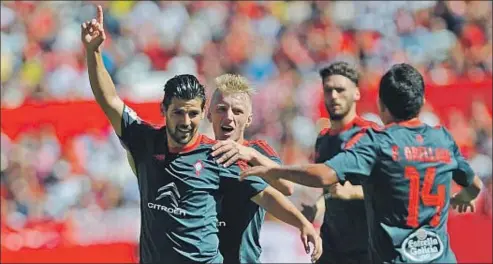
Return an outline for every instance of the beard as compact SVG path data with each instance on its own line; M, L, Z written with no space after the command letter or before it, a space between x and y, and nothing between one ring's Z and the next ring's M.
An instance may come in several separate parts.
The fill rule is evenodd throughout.
M185 135L185 133L179 131L177 127L176 127L173 129L172 129L167 126L166 125L166 129L169 136L177 143L181 145L185 145L189 143L197 132L197 129L192 129L194 128L189 129L190 132L186 133L188 135Z
M328 111L330 120L337 121L339 121L345 118L348 114L353 104L352 102L348 102L348 104L347 105L342 107L338 110L332 110L327 104L325 105L327 110Z

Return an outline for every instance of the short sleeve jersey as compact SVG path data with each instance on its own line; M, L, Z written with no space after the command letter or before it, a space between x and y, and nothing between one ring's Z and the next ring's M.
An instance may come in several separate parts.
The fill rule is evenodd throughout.
M451 249L446 227L452 179L464 186L469 186L472 182L474 173L459 151L455 142L447 130L442 127L431 127L414 119L409 121L389 125L383 130L368 129L352 138L344 151L325 163L336 172L340 181L357 174L362 180L365 197L365 204L369 226L370 254L373 263L392 262L430 262L449 263L457 261Z
M225 192L223 199L221 211L219 216L220 242L220 250L224 258L224 263L258 263L262 251L259 241L261 228L265 215L265 210L250 200L251 195L242 193L238 190L230 189ZM281 161L277 153L264 140L244 141L245 145L253 148L280 165Z
M219 251L218 226L217 214L220 209L220 200L225 190L232 189L238 190L247 198L255 195L267 187L266 183L257 177L253 177L244 182L238 181L240 169L237 164L225 169L218 165L211 156L211 146L216 142L203 135L199 135L197 140L188 147L180 149L169 149L166 139L166 127L155 128L140 119L133 110L125 105L122 121L122 133L120 139L125 148L130 152L134 160L140 193L141 206L140 263L213 263L222 262L223 258Z
M323 223L321 229L321 235L323 243L324 253L329 254L337 253L342 254L361 253L367 251L368 239L368 232L366 218L366 214L363 200L344 200L332 198L326 189L324 189L325 207L325 211ZM322 163L330 159L342 151L349 140L363 129L370 127L377 127L377 124L363 119L357 116L343 128L338 131L327 129L322 130L316 141L315 148L315 163ZM355 177L349 177L348 179L352 185L361 185L360 180Z

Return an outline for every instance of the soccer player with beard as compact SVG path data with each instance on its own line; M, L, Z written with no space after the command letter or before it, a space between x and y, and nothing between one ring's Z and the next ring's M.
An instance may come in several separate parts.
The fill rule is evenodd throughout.
M331 159L321 164L314 164L286 167L270 167L256 166L242 173L242 179L252 175L272 180L285 179L311 187L327 187L337 182L346 181L356 177L362 180L369 233L369 248L370 262L374 263L419 262L456 263L457 261L451 248L447 228L447 222L449 205L461 212L466 212L482 188L482 184L458 149L457 145L449 132L441 126L432 127L420 122L418 116L424 102L424 82L420 73L409 64L396 64L381 78L379 90L379 109L382 120L387 126L383 129L368 128L359 133L346 143L344 150ZM465 187L450 198L452 180Z
M227 167L239 160L245 161L251 166L261 165L274 166L281 164L281 160L274 150L263 140L248 141L244 138L245 130L252 122L252 96L253 90L244 77L237 75L225 74L216 78L216 89L213 93L207 117L212 124L216 140L221 140L214 146L212 155L217 157L217 162ZM259 242L260 230L264 220L265 210L250 200L248 196L241 194L239 190L231 189L224 195L219 220L226 225L219 227L220 250L224 257L225 263L258 263L261 252L261 246ZM284 180L275 180L268 183L286 195L291 195L293 191L293 184Z
M323 194L314 206L315 215L325 211L321 232L324 251L319 261L321 263L364 263L368 262L367 246L368 234L362 187L358 179L353 178L334 184L323 190ZM322 163L330 159L343 150L344 146L348 140L365 128L377 125L358 116L355 103L360 99L359 82L359 76L358 71L345 62L336 62L319 71L322 82L325 105L330 117L330 128L323 129L316 140L315 149L315 163Z
M178 75L167 81L164 87L165 94L161 105L161 109L166 118L166 125L160 128L155 128L144 121L118 97L114 84L104 66L101 54L101 45L106 38L103 26L103 7L97 6L97 18L82 24L81 38L86 50L89 77L92 90L96 99L125 148L130 154L133 169L137 176L140 194L141 206L140 263L221 263L223 258L218 249L218 223L217 214L222 194L232 189L256 202L275 216L300 230L303 244L308 253L310 249L309 242L315 246L311 256L317 260L321 253L321 246L316 232L311 224L286 197L257 177L244 184L237 180L242 166L240 162L228 168L218 165L211 156L212 145L217 142L198 133L198 127L204 117L205 97L205 89L193 75Z

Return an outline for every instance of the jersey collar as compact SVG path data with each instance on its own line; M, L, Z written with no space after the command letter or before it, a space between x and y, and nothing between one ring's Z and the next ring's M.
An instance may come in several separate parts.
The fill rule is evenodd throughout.
M340 129L337 130L333 129L329 129L329 135L333 136L348 130L352 128L355 125L360 124L362 120L361 119L357 114L354 118Z
M191 151L197 148L202 140L202 134L199 134L196 139L192 142L190 142L186 145L182 147L173 148L169 147L169 152L172 153L182 153Z
M418 119L420 118L412 118L414 119L406 120L407 121L394 122L390 123L385 126L386 128L392 126L396 125L410 128L417 127L418 127L424 124Z

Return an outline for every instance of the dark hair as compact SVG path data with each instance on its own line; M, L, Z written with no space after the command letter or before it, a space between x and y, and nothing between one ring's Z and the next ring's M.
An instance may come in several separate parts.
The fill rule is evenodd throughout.
M359 82L359 74L357 70L346 62L336 62L326 67L321 69L319 72L320 77L323 79L333 75L341 75L349 79L357 86L358 86Z
M424 81L422 76L417 69L408 64L403 63L394 65L387 71L380 81L379 94L380 99L385 106L396 120L397 121L405 121L417 117L424 103Z
M198 80L195 76L187 74L183 74L181 75L177 75L172 78L165 83L164 88L164 97L162 103L164 110L167 110L173 98L185 100L192 100L198 98L202 100L201 107L203 111L205 106L206 101L205 88Z

